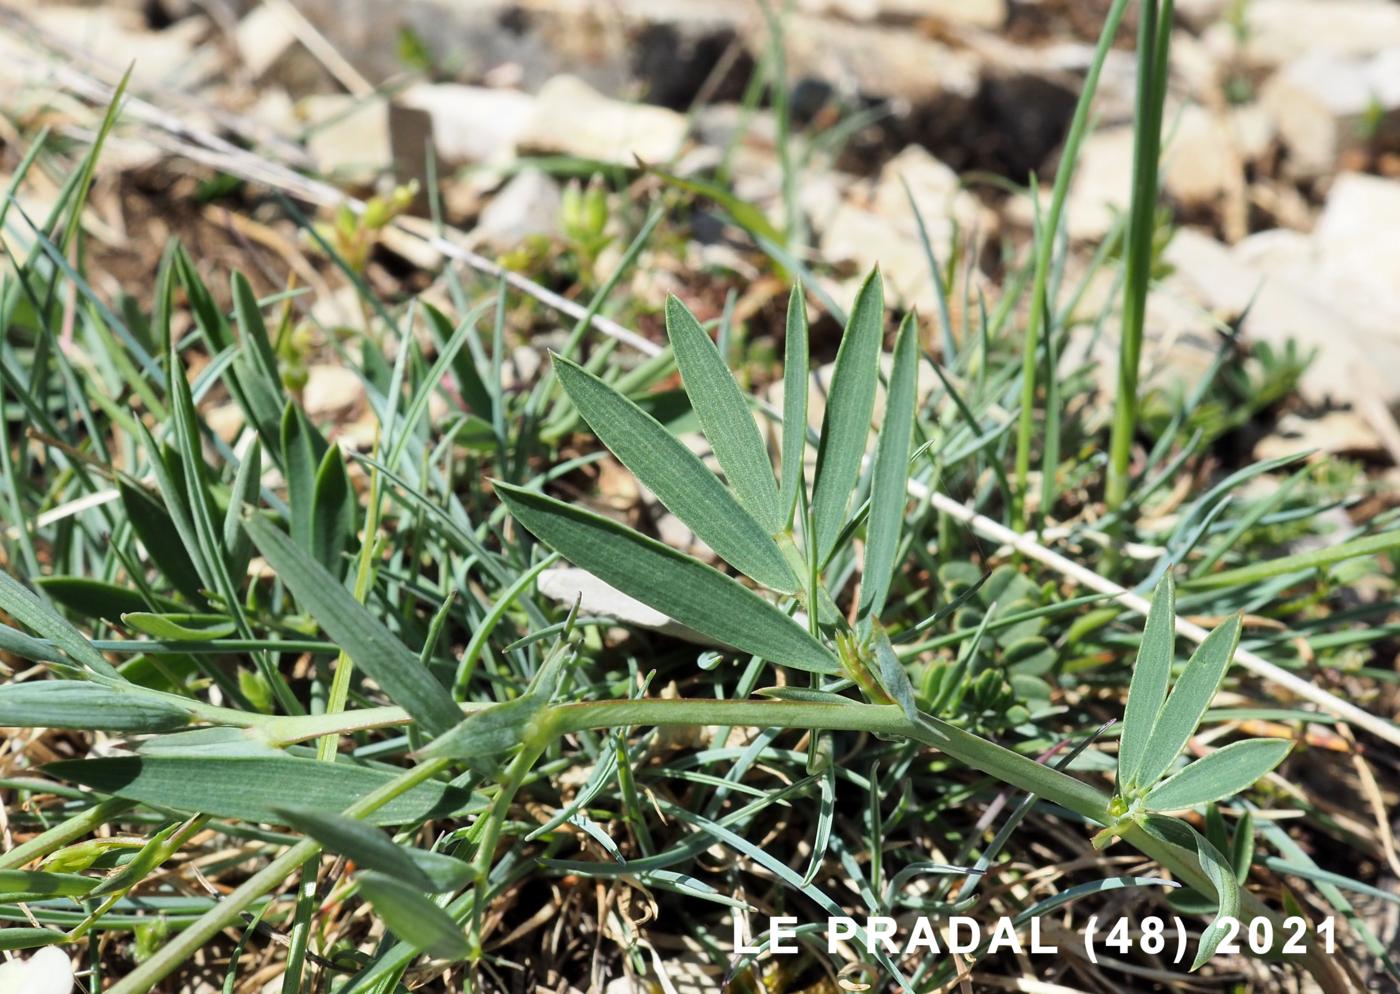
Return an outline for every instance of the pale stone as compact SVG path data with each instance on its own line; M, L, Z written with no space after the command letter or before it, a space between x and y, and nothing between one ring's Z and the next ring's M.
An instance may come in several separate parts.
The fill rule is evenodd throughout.
M1391 47L1400 46L1400 5L1386 0L1330 0L1326 3L1315 0L1268 0L1244 4L1243 55L1250 64L1265 68L1282 65L1309 52L1328 51L1341 55L1368 56ZM1235 30L1230 24L1220 23L1210 29L1233 39Z
M1100 239L1108 233L1117 214L1127 208L1132 180L1133 132L1131 126L1112 126L1097 130L1083 142L1066 204L1067 224L1070 235L1077 239Z
M609 99L576 77L562 74L550 80L538 93L532 114L517 142L522 149L571 155L634 167L637 159L650 163L666 163L680 150L687 131L687 122L683 115L665 108Z
M1192 104L1184 107L1177 118L1169 124L1170 143L1165 152L1165 188L1168 194L1187 206L1207 204L1222 196L1233 184L1239 182L1239 157L1234 148L1234 138L1227 124L1199 105Z
M444 163L497 163L507 161L512 157L517 143L526 130L535 101L530 95L517 91L449 83L424 83L409 87L397 98L401 104L426 111L431 117L436 151Z
M308 415L314 418L345 412L356 406L365 395L365 386L353 370L340 365L319 363L309 366L307 381L302 394L303 407Z
M1278 131L1289 152L1287 167L1292 176L1311 179L1332 172L1343 153L1366 146L1369 129L1383 124L1385 115L1400 108L1400 100L1388 109L1382 102L1377 82L1364 63L1326 51L1311 52L1288 64L1268 81L1261 92L1261 103L1277 122Z
M110 7L76 7L39 2L29 14L39 26L64 39L66 43L122 65L132 64L134 79L147 85L161 85L192 89L211 79L219 70L218 54L213 48L199 43L207 28L200 18L177 21L161 31L150 31L139 11Z
M1400 342L1400 222L1400 181L1356 173L1344 173L1334 181L1314 234L1319 256L1319 274L1330 296L1346 305L1349 312L1360 316L1364 314L1390 330L1390 336Z
M15 959L0 963L0 990L8 994L71 994L74 984L74 975L69 955L57 946L46 946L38 950L26 959Z
M1306 418L1290 413L1281 418L1274 432L1259 441L1252 452L1256 460L1268 460L1313 450L1334 454L1373 455L1381 451L1380 439L1364 418L1351 411L1333 411L1316 418Z
M483 210L471 234L472 241L486 241L503 248L515 247L525 238L536 235L553 235L559 231L562 195L558 183L551 177L538 169L525 169L518 173L494 196Z
M1349 403L1366 394L1393 406L1400 401L1400 342L1375 323L1337 309L1335 295L1296 280L1268 278L1236 257L1230 248L1199 232L1185 228L1178 230L1165 251L1164 260L1174 268L1167 285L1229 320L1248 312L1243 328L1246 337L1281 349L1292 340L1304 354L1315 350L1315 357L1300 380L1299 393L1308 403Z
M297 104L298 116L312 129L306 143L319 172L349 179L362 179L376 175L389 168L392 163L392 149L386 105L377 98L362 99L346 95L324 94L305 98Z
M263 76L292 45L296 44L296 34L277 6L268 4L255 6L239 21L234 34L234 41L244 68L256 79Z

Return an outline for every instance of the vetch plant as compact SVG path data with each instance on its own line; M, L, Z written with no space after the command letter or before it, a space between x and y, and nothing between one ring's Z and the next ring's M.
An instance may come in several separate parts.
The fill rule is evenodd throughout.
M1095 837L1095 847L1106 846L1132 824L1165 842L1195 849L1201 865L1216 885L1220 905L1216 920L1202 938L1193 969L1208 959L1224 936L1220 919L1234 916L1240 904L1235 868L1218 849L1183 820L1167 817L1162 813L1212 803L1242 792L1281 763L1291 749L1290 741L1278 739L1246 739L1220 748L1171 775L1166 775L1194 732L1223 679L1240 636L1240 619L1236 617L1217 628L1199 645L1168 695L1173 660L1175 607L1173 582L1168 575L1158 584L1130 684L1118 757L1117 789L1109 810L1114 820Z

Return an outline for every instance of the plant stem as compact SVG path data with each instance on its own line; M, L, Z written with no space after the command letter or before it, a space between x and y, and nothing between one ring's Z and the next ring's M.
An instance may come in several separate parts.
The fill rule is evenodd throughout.
M1024 531L1026 521L1025 506L1030 465L1030 453L1041 335L1048 318L1046 296L1055 241L1081 143L1087 130L1090 108L1101 70L1127 5L1127 0L1115 0L1108 13L1073 116L1055 179L1050 207L1037 241L1033 284L1028 322L1023 346L1022 383L1015 464L1017 481L1013 504L1013 528Z
M1171 25L1172 0L1164 0L1159 12L1157 0L1142 0L1138 48L1138 78L1134 138L1133 182L1126 249L1124 295L1117 392L1111 432L1105 500L1109 512L1120 506L1128 496L1131 447L1137 423L1139 372L1155 230L1161 128Z
M121 798L112 797L99 802L87 810L75 815L0 856L0 869L14 869L22 867L34 860L46 856L64 845L86 836L95 828L114 818L135 806L134 802Z
M282 883L286 877L320 852L320 844L310 839L305 839L287 850L231 893L110 989L106 994L145 994L222 930L232 924L239 914L268 892ZM408 790L446 770L451 764L451 760L429 760L366 795L343 812L347 817L362 818Z

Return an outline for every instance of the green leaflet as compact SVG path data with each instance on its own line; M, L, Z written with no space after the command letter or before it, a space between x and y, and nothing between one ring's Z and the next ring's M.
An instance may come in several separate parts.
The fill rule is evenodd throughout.
M1169 573L1158 583L1141 639L1137 659L1132 673L1119 748L1117 778L1120 791L1138 782L1138 774L1146 754L1147 746L1166 697L1174 654L1175 610L1173 581Z
M1233 868L1220 852L1188 824L1177 819L1153 815L1147 818L1143 826L1146 831L1160 840L1195 853L1201 869L1215 889L1217 905L1216 916L1200 937L1196 957L1190 969L1194 972L1210 959L1225 935L1223 920L1238 917L1241 900L1241 891Z
M687 395L729 483L746 509L770 535L780 532L786 525L768 453L746 400L720 352L691 312L673 295L666 304L666 328Z
M332 764L288 756L245 755L221 756L154 755L57 762L43 767L46 774L155 807L259 823L280 824L278 809L294 805L326 810L340 810L396 778L393 772L341 762ZM433 817L444 817L467 805L471 792L432 781L414 787L375 811L368 820L379 825L414 823Z
M421 892L435 892L455 889L464 885L471 879L473 871L469 864L444 854L404 848L390 840L382 831L359 820L334 812L299 805L277 809L285 823L310 835L328 849L353 859L361 868L386 874Z
M911 312L905 316L897 336L889 381L886 412L877 443L861 583L861 597L858 618L876 618L883 609L895 568L905 507L908 500L909 456L915 413L919 353L917 325Z
M626 467L723 559L767 588L791 594L798 584L771 532L752 517L701 460L659 423L618 392L566 358L553 355L555 373L571 399L598 437Z
M134 732L161 732L183 727L189 723L190 715L176 704L148 694L126 692L86 682L67 680L44 680L0 686L0 727L37 727Z
M244 525L259 550L301 605L317 620L334 642L346 651L360 669L377 682L394 702L404 708L430 735L438 735L459 723L462 713L446 690L417 658L335 578L266 517L253 514Z
M825 560L842 530L851 496L856 486L870 428L877 383L877 365L883 330L884 312L881 276L878 269L872 272L859 291L839 347L823 422L812 500L816 547L819 561Z
M831 652L782 611L730 577L618 523L534 492L497 482L493 486L518 522L552 548L613 586L687 626L735 648L787 666L819 673L837 673L840 667Z
M54 612L18 581L0 570L0 607L15 619L41 636L47 638L70 657L94 672L114 679L118 678L117 671L74 627Z
M1235 742L1193 762L1181 771L1163 781L1148 793L1146 801L1151 810L1176 810L1223 799L1246 789L1278 765L1290 751L1292 743L1286 740L1265 738Z
M371 871L359 874L356 878L361 892L369 901L391 931L408 944L441 959L462 959L467 957L471 950L464 931L446 912L409 884L389 876Z
M159 614L141 611L123 613L120 620L132 629L158 640L170 642L189 641L209 641L226 638L232 635L236 629L234 622L226 616L214 614L168 613Z
M806 447L809 362L809 342L807 317L800 285L796 283L791 290L787 311L785 340L781 481L780 501L783 527L787 527L798 503L799 490L804 486L804 458Z
M1152 785L1170 766L1193 733L1221 683L1240 636L1241 620L1236 616L1210 633L1196 649L1162 709L1149 738L1136 782L1141 785Z

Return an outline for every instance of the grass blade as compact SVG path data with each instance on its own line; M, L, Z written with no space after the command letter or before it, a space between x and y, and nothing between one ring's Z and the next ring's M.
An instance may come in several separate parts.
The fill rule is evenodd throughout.
M1242 586L1257 583L1263 580L1289 573L1319 568L1361 556L1372 556L1393 551L1400 547L1400 529L1368 536L1339 544L1249 565L1189 580L1183 585L1192 590Z
M673 512L723 559L768 588L791 594L798 588L796 579L771 533L755 520L697 457L658 422L605 383L571 361L556 355L553 363L559 381L600 440Z
M771 462L749 407L722 355L690 311L672 295L665 306L667 331L687 395L730 485L746 509L770 535L781 531L785 524Z
M497 482L495 488L518 522L552 548L606 582L689 627L733 647L783 665L819 673L838 673L839 665L829 650L778 608L728 576L616 522L534 492Z
M818 453L812 503L818 561L825 561L844 525L848 504L856 484L869 433L876 389L884 315L882 279L877 268L866 280L859 291L837 352Z
M260 552L300 603L362 670L378 683L393 701L403 707L429 734L438 735L459 723L462 715L448 692L426 669L415 656L334 577L300 548L267 517L256 514L246 519L244 525Z
M902 322L896 342L888 389L888 403L877 443L861 583L861 597L858 618L876 618L883 609L894 572L908 494L909 454L914 424L919 353L917 324L911 311Z
M1147 795L1146 802L1151 810L1177 810L1224 799L1246 789L1278 765L1293 747L1288 740L1264 738L1232 743L1188 765L1185 769L1161 782Z
M1175 618L1174 584L1169 574L1158 583L1144 629L1135 666L1133 670L1126 704L1123 729L1119 747L1117 778L1120 792L1136 783L1152 733L1165 701L1174 656Z
M1170 766L1196 728L1222 681L1239 640L1242 620L1236 616L1210 633L1193 654L1163 707L1146 747L1136 783L1145 786L1153 784Z

